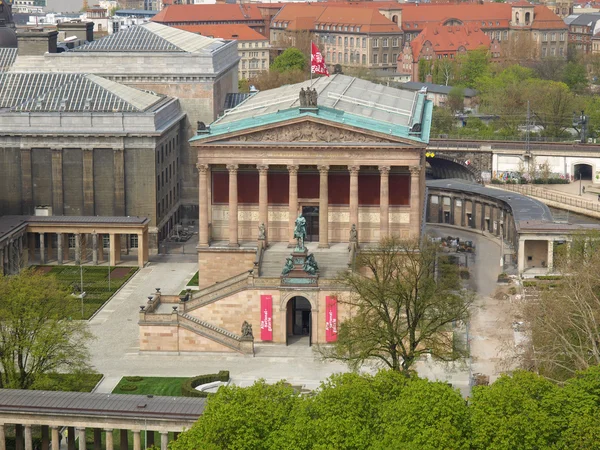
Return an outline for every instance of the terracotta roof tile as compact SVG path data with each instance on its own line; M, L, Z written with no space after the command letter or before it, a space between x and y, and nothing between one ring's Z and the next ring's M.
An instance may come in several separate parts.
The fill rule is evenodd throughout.
M285 5L273 19L271 24L282 22L287 24L286 30L295 30L311 28L314 29L317 24L359 26L361 32L382 33L399 32L401 31L396 24L379 13L378 9L370 8L358 8L341 3L339 7L337 3L324 4L320 3L316 5L300 3L291 3Z
M242 5L236 4L201 4L199 5L171 5L164 9L152 18L152 21L164 23L182 22L219 21L236 21L240 22L251 21L257 21L264 20L257 6L252 4L246 4Z
M417 61L423 46L429 41L432 45L435 53L455 53L459 48L463 47L467 50L474 50L481 47L489 48L490 44L490 39L478 26L474 24L463 26L445 26L439 25L426 27L411 43L414 61Z
M264 36L246 25L234 24L220 24L218 25L177 25L173 27L176 28L208 37L225 39L226 40L255 41L268 41L268 39Z

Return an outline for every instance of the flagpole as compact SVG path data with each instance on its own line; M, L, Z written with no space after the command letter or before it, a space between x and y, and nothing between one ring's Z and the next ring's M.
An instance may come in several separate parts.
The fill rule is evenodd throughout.
M310 67L310 86L312 89L312 47L313 43L311 39L311 50Z

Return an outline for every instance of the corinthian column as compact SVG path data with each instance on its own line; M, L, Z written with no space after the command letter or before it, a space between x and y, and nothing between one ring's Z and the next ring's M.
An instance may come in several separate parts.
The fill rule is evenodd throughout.
M269 165L256 165L259 172L259 225L263 223L265 227L266 239L265 245L269 241L268 228L268 171Z
M420 166L412 166L409 168L411 173L410 188L410 229L411 237L418 238L420 234L421 217L420 193L421 188L420 186L422 167Z
M380 238L384 238L389 237L389 176L390 166L379 166L380 176Z
M199 247L209 247L209 222L208 215L209 203L207 187L208 179L207 175L209 166L206 164L197 164L197 168L199 172Z
M350 230L353 224L355 225L358 232L359 227L358 202L358 174L361 166L353 165L355 166L347 166L350 173L349 212L350 222Z
M319 248L329 248L328 237L328 176L329 166L325 165L319 165L318 169L320 173L319 210Z
M295 165L288 165L287 168L289 172L289 242L289 247L294 247L296 243L294 237L295 220L298 213L298 174L299 166Z
M238 165L232 164L226 166L229 171L229 247L239 247L238 236L238 203L237 180Z

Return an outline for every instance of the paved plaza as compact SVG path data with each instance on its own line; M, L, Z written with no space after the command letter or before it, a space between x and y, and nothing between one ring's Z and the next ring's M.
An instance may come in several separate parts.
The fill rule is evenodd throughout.
M149 264L135 275L90 322L90 327L96 338L91 344L92 365L105 376L97 392L111 392L122 376L130 375L149 376L190 376L229 370L234 383L245 387L261 377L271 383L283 379L312 390L331 374L348 370L344 364L321 361L316 351L301 340L289 346L262 344L256 345L256 357L227 353L169 354L139 353L137 320L139 308L158 287L165 294L179 293L197 270L197 256L191 252L181 253L175 251L168 255L153 256ZM513 345L511 306L508 300L495 300L493 296L499 271L500 247L498 243L477 233L436 226L427 229L440 236L454 236L475 241L477 252L469 263L472 273L471 279L479 293L470 326L469 335L473 359L455 367L424 361L419 362L417 368L420 374L429 378L448 381L468 395L470 373L480 372L489 375L491 380L495 379L504 367L502 361L506 355L502 350Z

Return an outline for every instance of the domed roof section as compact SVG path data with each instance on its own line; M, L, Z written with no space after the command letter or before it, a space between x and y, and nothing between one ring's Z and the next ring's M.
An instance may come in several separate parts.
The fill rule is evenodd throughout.
M0 25L0 48L18 48L17 37L14 29L10 27Z

